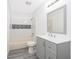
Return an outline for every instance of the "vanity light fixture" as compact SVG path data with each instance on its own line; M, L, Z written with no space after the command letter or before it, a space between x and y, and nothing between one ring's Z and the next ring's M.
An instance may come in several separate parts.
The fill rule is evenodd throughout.
M50 2L52 3L47 6L49 7L51 6L60 0L55 0L54 2Z

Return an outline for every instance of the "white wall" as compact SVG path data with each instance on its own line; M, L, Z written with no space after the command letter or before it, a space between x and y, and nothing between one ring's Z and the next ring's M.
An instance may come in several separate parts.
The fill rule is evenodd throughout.
M36 25L36 34L45 34L47 31L47 26L46 28L47 23L45 22L47 21L46 18L47 20L46 15L46 11L44 5L45 4L41 4L41 6L34 12L33 16L35 17Z
M13 13L11 18L11 22L10 20L11 24L32 24L31 20L32 16L31 15L21 14L23 13L19 13L15 12L17 13Z
M67 21L66 19L67 23L67 33L66 34L62 34L52 33L52 34L57 36L55 37L65 37L65 39L68 38L66 39L70 39L70 31L71 31L70 27L71 29L70 24L71 20L70 19L70 0L59 0L59 2L55 3L55 4L48 8L46 7L52 2L48 2L44 4L41 6L40 7L36 12L34 15L35 15L36 21L36 34L41 34L39 35L44 34L48 34L47 29L47 16L46 18L47 13L48 13L62 6L66 5L67 13L66 11L67 17ZM49 1L50 0L48 0L48 1Z
M10 12L9 3L7 6L7 55L9 51L9 42L10 38L9 40L10 36L10 14L11 16Z

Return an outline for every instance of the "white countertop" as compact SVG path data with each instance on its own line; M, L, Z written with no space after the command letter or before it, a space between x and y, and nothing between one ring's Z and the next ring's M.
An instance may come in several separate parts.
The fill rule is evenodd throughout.
M46 35L36 35L36 36L44 39L58 44L61 43L70 41L70 38L65 37L67 36L63 36L59 37L61 36L57 37L59 36L55 37L56 38Z

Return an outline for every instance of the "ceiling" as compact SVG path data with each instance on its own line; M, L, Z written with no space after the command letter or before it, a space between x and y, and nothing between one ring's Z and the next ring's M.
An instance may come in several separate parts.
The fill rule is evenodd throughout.
M10 9L12 13L23 13L28 14L33 13L34 9L35 11L37 7L38 9L38 6L42 5L40 4L42 3L46 1L47 0L28 0L29 1L31 2L31 5L26 5L26 2L27 0L13 0L9 0Z

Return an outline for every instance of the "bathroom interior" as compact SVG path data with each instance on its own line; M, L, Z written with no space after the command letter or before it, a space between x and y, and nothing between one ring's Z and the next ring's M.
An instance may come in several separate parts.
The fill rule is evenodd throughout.
M70 7L70 0L7 0L8 6L8 26L7 24L8 30L8 35L7 52L8 50L7 55L8 53L7 59L71 59L71 54L70 56L71 52L70 54L71 48L70 46L71 42L71 27L70 22L71 24L70 10L71 12Z

